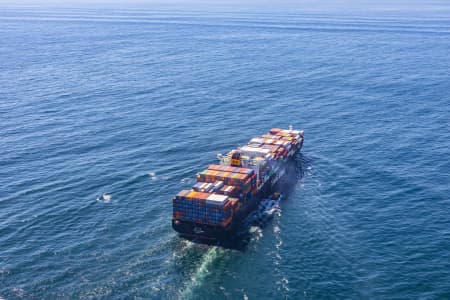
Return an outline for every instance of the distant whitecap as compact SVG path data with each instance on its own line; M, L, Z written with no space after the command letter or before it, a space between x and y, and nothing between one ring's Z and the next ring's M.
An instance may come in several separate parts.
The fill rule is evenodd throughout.
M182 183L190 183L194 180L192 178L188 177L187 178L183 178L179 181Z
M102 196L102 198L104 201L105 202L109 202L111 200L112 196L111 194L104 193Z

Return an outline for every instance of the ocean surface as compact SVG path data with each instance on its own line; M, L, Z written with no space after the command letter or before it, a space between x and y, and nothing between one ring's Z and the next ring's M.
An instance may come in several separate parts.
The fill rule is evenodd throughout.
M450 10L445 7L365 13L282 12L167 10L146 9L20 8L8 6L0 9L0 299L450 299ZM183 240L171 229L172 195L192 185L197 171L216 161L217 156L276 126L286 128L290 125L305 130L305 143L298 161L302 176L293 180L280 214L267 226L254 231L247 246L241 250L197 244ZM100 197L104 192L112 196L108 201Z

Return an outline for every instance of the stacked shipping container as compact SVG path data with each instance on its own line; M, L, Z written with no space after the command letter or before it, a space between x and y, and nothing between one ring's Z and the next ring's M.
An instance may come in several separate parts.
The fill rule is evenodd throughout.
M227 226L232 220L233 216L257 191L258 186L257 179L257 175L253 169L247 168L236 167L225 165L211 165L205 170L204 170L197 175L197 181L192 188L192 190L183 190L173 198L173 219L217 226ZM299 135L295 132L274 128L269 133L258 138L254 138L240 151L254 157L252 159L266 161L261 166L259 177L263 174L271 176L273 172L270 160L276 161L286 159L289 155L291 149L300 142L294 137Z
M231 167L220 165L210 165L207 169L199 173L197 177L198 182L194 185L192 190L184 190L174 197L173 202L173 215L175 219L195 222L205 224L226 226L231 222L233 214L237 212L242 203L239 202L248 200L251 196L252 192L256 191L256 175L252 169Z
M226 226L231 220L232 216L236 209L237 205L237 201L233 198L223 195L211 193L206 193L187 190L183 190L173 198L173 215L176 219L211 225L219 225Z

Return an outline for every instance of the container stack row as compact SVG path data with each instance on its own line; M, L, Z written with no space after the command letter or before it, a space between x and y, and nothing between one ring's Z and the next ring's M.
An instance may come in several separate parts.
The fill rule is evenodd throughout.
M190 190L183 190L174 197L173 202L173 217L176 219L217 226L227 226L232 220L233 214L237 211L239 206L238 199L224 195L213 193L207 193Z
M220 190L216 190L217 193L228 195L241 198L244 201L249 199L256 191L256 175L252 169L230 167L219 165L210 165L207 169L199 173L197 177L197 182L208 183L212 183L223 182L223 185ZM231 171L226 171L227 169Z
M299 131L292 131L273 128L269 133L256 138L251 139L248 145L255 148L268 149L270 150L270 158L275 160L284 159L288 158L290 152L293 148L297 146L299 142L297 138L302 133Z

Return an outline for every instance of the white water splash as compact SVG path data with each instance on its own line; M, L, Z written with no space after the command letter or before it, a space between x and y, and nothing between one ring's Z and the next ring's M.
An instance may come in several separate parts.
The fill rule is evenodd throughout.
M206 277L210 274L212 265L216 260L222 256L225 250L220 247L215 246L210 248L202 258L202 262L201 263L193 274L192 273L191 279L186 286L181 292L180 297L182 299L194 299L194 289L200 287L203 283Z
M106 203L110 202L111 198L112 200L112 195L107 193L103 193L101 196L97 196L96 201L98 201Z
M180 181L180 183L185 184L189 184L193 182L194 182L194 178L186 177L187 178L182 178Z
M248 300L249 299L246 293L245 292L244 290L243 292L243 298L244 300Z
M104 193L103 196L104 203L105 201L106 203L110 201L112 197L112 195L110 194Z
M251 239L252 241L256 241L260 240L263 236L263 230L258 226L252 226L249 228L249 232L251 235Z
M280 227L277 225L275 225L273 229L273 230L275 234L279 234L281 231Z
M289 281L287 277L280 268L281 262L282 264L281 248L283 244L281 233L282 232L280 224L281 210L280 210L278 215L276 215L275 219L275 223L273 227L273 231L275 238L276 243L275 244L275 250L273 256L274 257L275 273L278 278L280 278L276 283L278 290L283 293L284 297L282 298L287 298L289 291Z
M192 242L188 240L183 239L182 241L181 239L181 245L182 243L181 249L178 251L174 251L172 255L175 258L181 257L182 256L189 250L194 247L195 243Z

